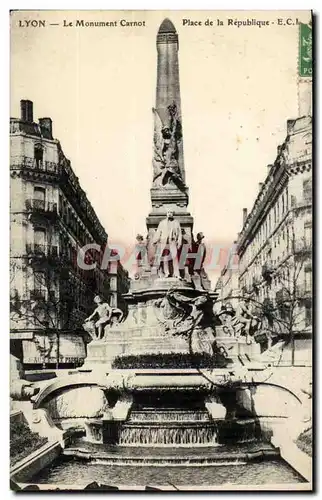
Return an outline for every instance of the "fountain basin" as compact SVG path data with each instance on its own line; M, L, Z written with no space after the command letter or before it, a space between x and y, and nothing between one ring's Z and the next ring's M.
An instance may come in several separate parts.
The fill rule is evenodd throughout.
M66 462L59 459L55 463L29 480L44 490L59 488L63 490L82 490L90 483L96 482L107 485L106 489L113 487L126 491L131 490L145 491L150 490L163 491L192 491L201 490L205 491L222 490L230 491L235 490L239 491L244 485L248 489L253 489L255 485L266 490L288 490L302 489L311 490L313 485L305 484L305 480L283 461L279 459L261 462L235 463L235 465L208 466L204 467L180 465L176 467L163 465L142 467L137 465L127 466L96 464L89 465L87 461L70 460Z
M218 445L215 447L204 446L201 451L199 447L181 448L174 447L162 448L143 448L138 454L137 450L130 447L112 447L104 445L98 445L88 444L78 440L77 446L69 447L63 451L63 456L89 462L92 464L119 465L158 466L169 466L173 467L186 466L190 467L197 466L205 467L210 466L217 466L243 464L251 462L259 462L265 460L272 460L279 457L279 450L266 443L261 443L250 445L239 446L232 448L226 446Z

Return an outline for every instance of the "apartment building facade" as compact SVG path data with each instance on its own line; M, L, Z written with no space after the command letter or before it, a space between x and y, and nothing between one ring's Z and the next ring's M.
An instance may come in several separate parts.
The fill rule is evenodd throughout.
M287 122L287 136L282 145L278 147L277 156L274 164L268 166L266 179L260 184L258 194L249 215L244 208L243 228L238 237L237 250L239 261L239 292L252 292L260 304L273 304L276 310L280 307L281 321L281 329L292 330L293 341L299 348L292 353L293 360L298 356L298 364L311 362L304 357L309 355L312 336L312 119L309 115Z
M116 268L123 280L112 280L108 269L102 269L103 252L108 244L108 235L99 220L58 140L53 138L51 118L42 118L36 123L33 118L33 102L26 100L21 100L21 115L19 119L11 118L10 123L11 152L10 156L11 198L10 214L11 220L10 278L11 318L11 348L26 366L76 366L82 364L86 355L86 344L88 338L82 327L84 320L94 309L93 299L96 294L116 305L121 294L127 292L127 273L119 262ZM80 249L85 245L96 243L102 251L92 250L86 251L85 263L96 263L95 269L90 270L82 269L77 261Z
M238 258L236 252L236 242L234 242L227 262L221 270L220 275L215 286L215 290L217 294L216 303L216 310L220 310L221 307L225 307L228 302L236 310L238 306L240 294L239 291L239 275Z

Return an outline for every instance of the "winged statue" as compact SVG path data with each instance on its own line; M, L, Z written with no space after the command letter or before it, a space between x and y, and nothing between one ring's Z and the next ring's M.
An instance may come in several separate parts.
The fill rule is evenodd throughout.
M182 136L181 124L177 116L177 109L175 103L169 105L166 111L153 108L154 118L154 144L153 167L153 185L164 186L172 182L179 187L183 187L184 185L181 174L178 161L179 153L178 144L181 140Z

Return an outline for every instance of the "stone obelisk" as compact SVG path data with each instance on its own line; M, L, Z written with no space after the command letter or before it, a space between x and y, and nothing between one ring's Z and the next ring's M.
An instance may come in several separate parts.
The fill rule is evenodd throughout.
M193 219L187 210L188 202L188 188L186 184L183 150L183 137L179 75L178 48L179 48L178 35L173 24L169 19L165 19L160 26L157 36L157 51L158 55L157 70L156 105L153 110L154 118L153 171L153 176L151 192L152 210L147 219L147 228L150 235L154 232L161 220L165 218L167 211L173 211L175 218L179 220L181 226L191 238Z

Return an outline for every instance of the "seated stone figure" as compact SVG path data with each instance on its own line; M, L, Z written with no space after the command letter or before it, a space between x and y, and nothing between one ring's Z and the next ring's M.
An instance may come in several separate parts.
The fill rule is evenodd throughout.
M240 298L238 310L237 312L230 303L223 305L217 316L221 321L224 327L224 331L237 338L241 336L245 336L247 345L248 344L252 343L252 338L256 332L260 329L262 320L252 313L251 302L251 295L245 295Z
M102 340L104 337L104 332L105 328L108 324L112 325L120 322L123 318L123 313L120 309L116 308L112 308L108 303L103 301L99 296L94 297L94 302L98 305L94 311L85 321L83 328L92 336L93 340ZM97 316L100 318L96 322L92 320Z

